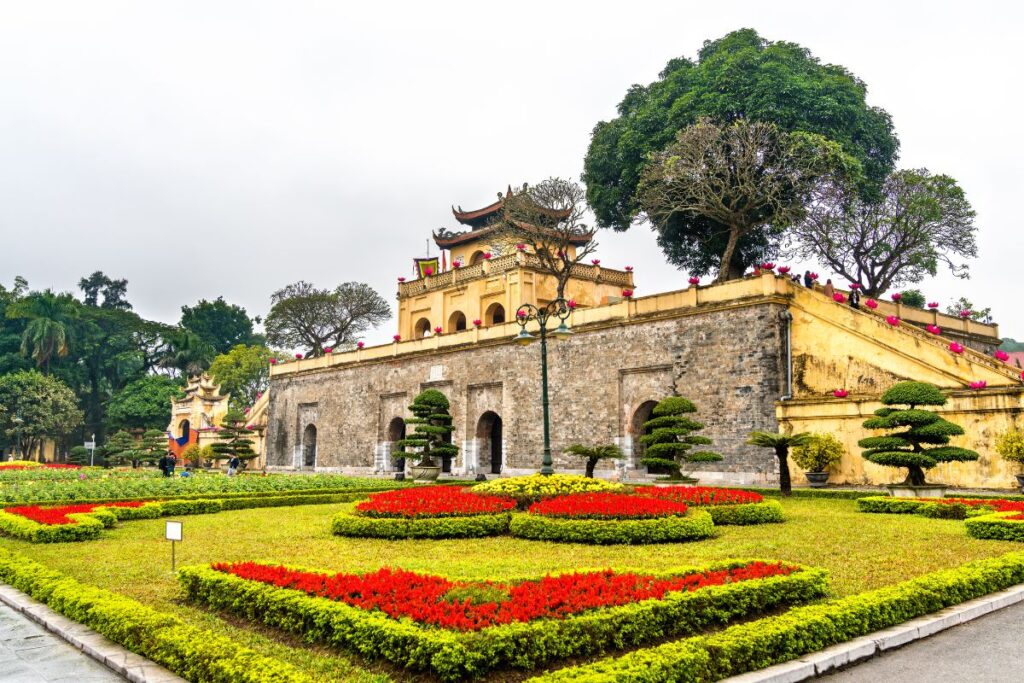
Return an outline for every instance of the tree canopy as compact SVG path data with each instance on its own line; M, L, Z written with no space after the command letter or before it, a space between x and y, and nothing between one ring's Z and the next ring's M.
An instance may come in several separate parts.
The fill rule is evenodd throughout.
M181 388L179 382L169 377L156 375L147 375L129 383L111 399L107 407L107 423L109 429L164 429L169 422L170 408L170 400Z
M325 348L341 348L354 344L362 333L391 318L391 306L369 285L356 282L343 283L333 290L320 289L305 281L299 281L272 294L272 307L266 319L267 338L271 345L294 349L308 349L306 356L322 356Z
M201 300L193 306L182 306L180 326L193 333L206 344L212 347L216 354L222 354L239 344L251 344L255 342L252 321L244 308L225 302L222 296L213 301Z
M0 405L4 408L0 413L0 433L8 443L18 444L23 455L31 453L47 439L57 439L68 434L82 423L83 416L74 393L62 381L33 370L0 376Z
M259 394L266 391L269 384L269 359L275 355L265 346L239 344L226 353L216 357L208 370L220 386L222 393L230 393L232 405L238 407L250 406L255 403Z

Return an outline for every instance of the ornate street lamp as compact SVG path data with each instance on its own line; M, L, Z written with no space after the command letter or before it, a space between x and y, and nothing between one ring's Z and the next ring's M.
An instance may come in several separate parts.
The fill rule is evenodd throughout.
M565 339L573 334L566 324L566 321L572 313L573 306L563 298L558 298L541 307L523 303L517 310L516 319L522 331L513 339L520 345L528 345L539 338L527 331L525 326L532 321L537 321L539 328L539 337L541 344L541 367L544 447L541 475L550 475L554 473L550 445L550 433L547 357L547 339L549 335L557 339ZM547 325L555 320L560 321L557 327L549 333Z

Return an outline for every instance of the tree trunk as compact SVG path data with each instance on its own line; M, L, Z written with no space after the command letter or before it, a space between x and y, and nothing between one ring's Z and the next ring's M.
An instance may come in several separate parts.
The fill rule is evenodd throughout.
M716 284L729 280L732 276L732 260L740 235L739 229L731 227L728 241L720 262L719 273L715 280Z
M908 475L904 483L905 485L920 486L926 485L924 469L917 465L908 465Z
M788 446L781 446L776 448L776 454L779 461L780 477L780 490L784 496L790 496L792 490L791 479L788 462Z
M593 457L589 457L587 461L586 466L586 477L593 478L595 469L598 459Z

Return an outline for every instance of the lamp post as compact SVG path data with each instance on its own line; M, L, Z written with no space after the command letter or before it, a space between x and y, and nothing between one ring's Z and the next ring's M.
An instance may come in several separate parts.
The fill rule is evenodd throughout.
M539 328L539 337L541 344L541 367L544 447L541 475L550 475L554 473L550 444L550 431L548 385L547 352L548 323L558 319L559 325L549 333L556 339L567 339L572 333L565 322L572 313L573 306L563 298L556 298L541 308L528 303L520 306L516 313L516 320L521 329L520 333L515 337L515 341L521 345L527 345L539 338L527 332L526 325L532 321L537 321Z

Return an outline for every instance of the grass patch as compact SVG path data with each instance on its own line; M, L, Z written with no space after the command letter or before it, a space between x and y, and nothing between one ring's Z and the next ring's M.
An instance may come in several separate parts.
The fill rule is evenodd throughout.
M962 521L929 519L912 515L869 515L859 512L853 500L797 498L782 501L786 524L717 527L717 538L696 542L638 547L543 543L504 536L466 540L389 540L336 537L330 533L331 517L346 506L341 504L243 510L184 518L184 541L177 546L179 564L255 560L350 572L373 571L384 565L466 579L499 579L551 572L604 568L654 570L740 557L756 557L825 568L829 571L832 596L841 597L891 585L926 573L1021 549L1018 543L968 538ZM83 582L122 593L155 608L172 613L200 627L216 629L242 645L293 664L323 679L365 682L391 680L394 672L375 669L337 652L305 646L275 632L251 627L238 628L212 613L181 603L178 585L170 569L170 545L163 539L164 519L127 522L91 542L47 546L0 537L0 546L23 554Z

